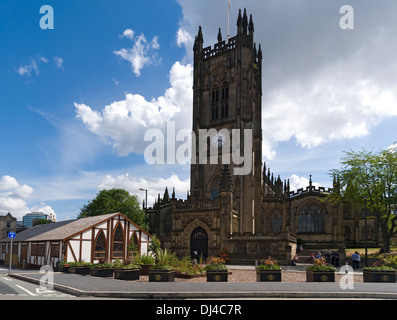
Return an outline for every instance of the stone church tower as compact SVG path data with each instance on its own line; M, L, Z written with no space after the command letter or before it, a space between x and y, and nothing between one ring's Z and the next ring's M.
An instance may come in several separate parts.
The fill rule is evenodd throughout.
M222 169L222 154L227 154L231 165L233 190L233 195L238 213L238 230L232 231L255 233L257 222L261 214L261 182L262 152L262 132L261 128L262 110L261 72L262 66L262 54L260 44L258 51L254 42L254 24L251 15L249 22L245 9L243 16L239 13L237 24L237 35L227 42L223 41L220 28L218 35L218 41L213 48L209 47L203 48L203 35L201 27L196 38L194 48L193 128L196 138L196 146L200 145L199 130L215 130L208 143L208 149L213 149L218 156L217 164L210 164L211 160L209 155L204 155L208 158L201 162L198 148L196 148L196 164L191 166L191 193L193 198L203 200L212 200L220 194L220 185ZM248 165L253 168L248 175L233 175L233 160L231 156L232 140L232 130L238 130L242 142L244 130L251 130L253 138L249 142L252 146L248 160L253 162Z
M187 254L193 256L196 252L205 258L212 255L218 256L222 250L226 250L234 263L245 263L260 259L270 254L284 261L289 261L296 245L296 237L288 232L273 237L264 235L263 202L262 139L262 49L254 43L254 23L251 15L248 19L246 10L240 10L237 21L237 35L225 41L219 28L217 43L212 47L204 47L204 38L201 26L194 42L193 124L193 147L191 170L191 187L186 201L175 199L175 190L171 197L167 188L163 196L159 196L153 208L148 211L151 222L151 232L158 235L164 247L171 249L181 256ZM233 148L236 140L240 142L239 148ZM238 169L250 168L242 174ZM243 158L243 162L234 161L238 157ZM207 135L202 137L203 130Z

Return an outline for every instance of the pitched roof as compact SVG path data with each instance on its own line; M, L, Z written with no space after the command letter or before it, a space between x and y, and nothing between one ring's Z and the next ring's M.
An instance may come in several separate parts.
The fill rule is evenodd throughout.
M84 230L94 226L103 222L115 216L121 215L118 213L112 213L114 214L103 215L86 218L47 224L39 225L36 226L17 234L16 238L13 239L14 242L19 242L30 241L34 242L39 241L52 241L63 240L68 238ZM7 238L2 240L1 242L8 242L11 240Z

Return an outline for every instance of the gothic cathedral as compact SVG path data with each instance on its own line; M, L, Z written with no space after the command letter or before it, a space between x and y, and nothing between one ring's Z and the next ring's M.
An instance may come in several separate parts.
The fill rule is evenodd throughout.
M310 180L308 188L290 192L289 182L274 176L262 161L262 48L254 43L254 23L251 15L249 20L245 9L243 14L239 12L237 23L237 35L224 41L219 28L218 41L213 47L204 47L204 37L200 26L194 45L193 126L196 148L192 148L191 185L187 200L176 199L174 190L170 196L168 188L148 212L151 223L151 233L158 235L163 246L174 251L180 256L186 255L219 256L222 251L227 251L232 263L246 264L272 256L284 263L289 263L295 254L298 240L308 248L318 249L337 248L342 252L346 246L356 246L365 241L362 237L364 223L361 213L352 213L350 208L341 203L333 204L325 199L328 192L337 192L338 183L334 178L334 189L314 188ZM236 170L248 163L235 164L232 138L239 141L239 156L244 153L244 147L250 146L249 157L244 156L244 161L249 163L249 170L243 174L236 174ZM373 230L377 229L372 220L367 227L369 240L376 244L377 236ZM204 142L202 132L208 133ZM247 139L246 132L250 132Z

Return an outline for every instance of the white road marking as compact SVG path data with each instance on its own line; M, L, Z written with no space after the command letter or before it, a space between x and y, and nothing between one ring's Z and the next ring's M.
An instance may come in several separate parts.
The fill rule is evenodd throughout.
M31 292L25 288L19 285L16 285L16 286L27 293L32 296L37 296L37 295Z

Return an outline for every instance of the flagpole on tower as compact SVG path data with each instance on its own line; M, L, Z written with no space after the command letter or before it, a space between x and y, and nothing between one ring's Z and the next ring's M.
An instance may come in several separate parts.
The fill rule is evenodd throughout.
M227 37L229 43L230 35L230 14L231 2L232 1L228 0L228 15L227 30Z

